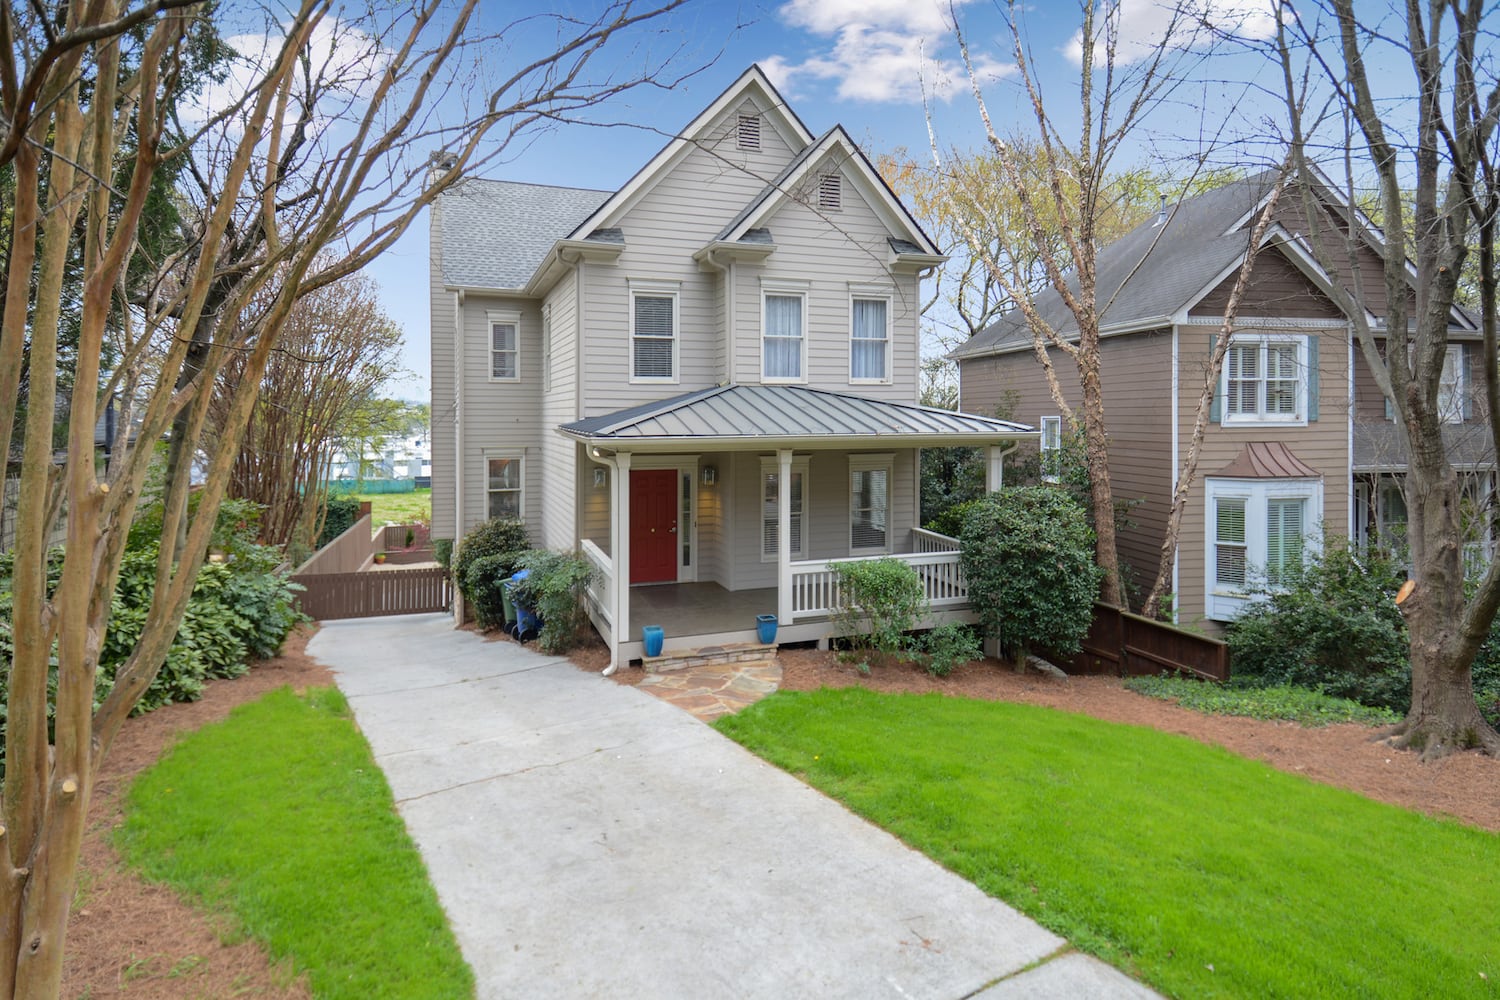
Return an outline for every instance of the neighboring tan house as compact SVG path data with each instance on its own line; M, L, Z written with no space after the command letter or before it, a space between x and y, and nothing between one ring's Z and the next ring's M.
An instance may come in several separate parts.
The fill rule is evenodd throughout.
M1002 450L1036 433L1017 423L918 406L920 277L945 260L840 126L814 137L756 66L749 69L618 190L586 190L469 179L436 200L431 225L433 536L457 537L492 515L524 518L534 545L579 552L593 563L589 613L619 662L641 655L641 626L660 624L671 648L750 640L758 613L779 615L781 641L827 639L834 591L830 560L891 554L917 566L935 606L950 617L968 614L954 540L919 529L918 450L925 446L975 445L989 448L990 483L998 486Z
M1347 284L1356 275L1373 326L1386 313L1381 233L1357 213L1356 240L1341 242L1338 259L1355 261L1331 279L1309 250L1307 233L1330 233L1336 199L1329 184L1312 177L1320 224L1307 226L1301 185L1288 186L1256 258L1215 396L1173 566L1173 609L1180 623L1222 623L1234 619L1258 585L1273 585L1284 569L1320 545L1325 534L1400 545L1404 542L1403 458L1388 407L1353 342L1351 324L1327 293L1333 279ZM1130 592L1140 601L1156 576L1173 487L1191 439L1211 347L1273 177L1266 173L1204 193L1159 214L1099 253L1097 272L1102 315L1101 347L1113 495L1140 500L1118 542ZM1011 313L952 352L960 367L961 407L977 412L1002 412L1041 427L1041 449L1058 448L1065 430L1034 353L1031 332L1019 313ZM1447 432L1476 509L1490 506L1495 456L1477 420L1467 373L1479 357L1480 331L1469 315L1455 308L1441 393L1451 417ZM1037 306L1060 333L1076 338L1076 325L1057 294L1048 292ZM1059 350L1050 352L1070 406L1079 405L1076 365ZM1474 543L1487 542L1479 516Z

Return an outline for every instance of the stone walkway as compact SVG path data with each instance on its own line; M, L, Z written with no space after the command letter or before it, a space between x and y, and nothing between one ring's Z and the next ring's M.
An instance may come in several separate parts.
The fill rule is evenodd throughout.
M637 685L640 689L684 710L705 722L711 722L723 715L736 712L776 691L782 676L781 666L774 660L741 663L695 666L667 672L647 674Z

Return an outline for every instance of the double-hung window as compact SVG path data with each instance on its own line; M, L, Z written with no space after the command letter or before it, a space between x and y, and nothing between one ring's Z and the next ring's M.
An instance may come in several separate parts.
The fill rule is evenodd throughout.
M1224 423L1301 423L1307 420L1307 403L1308 349L1305 335L1236 335L1230 344L1224 361Z
M762 521L762 561L775 561L778 557L779 533L779 461L775 457L763 459L761 467ZM805 559L805 513L807 502L808 460L793 460L790 478L790 501L789 522L790 552L793 559Z
M632 283L630 310L631 356L631 382L676 382L678 357L678 293L675 286L661 286Z
M856 555L884 553L890 551L890 487L892 479L892 461L889 455L850 457L850 555Z
M763 305L762 380L768 382L804 382L805 355L806 292L769 287L765 292Z
M524 459L518 456L512 457L487 457L487 509L489 518L520 518L524 516L523 488L524 478Z
M519 313L488 313L490 348L490 379L498 381L518 381L520 376Z
M1446 350L1438 388L1438 407L1441 420L1445 423L1461 423L1464 419L1466 386L1464 348L1463 344L1449 344Z
M854 296L851 301L850 381L857 383L884 383L890 380L890 342L889 323L890 301L886 298Z
M1060 482L1060 463L1062 442L1061 419L1060 415L1045 415L1040 418L1040 437L1039 444L1041 475L1043 481L1051 483Z
M1206 481L1207 517L1206 589L1208 618L1231 621L1261 591L1282 586L1302 563L1306 554L1317 547L1316 525L1322 510L1322 483L1314 479L1223 479L1211 478Z

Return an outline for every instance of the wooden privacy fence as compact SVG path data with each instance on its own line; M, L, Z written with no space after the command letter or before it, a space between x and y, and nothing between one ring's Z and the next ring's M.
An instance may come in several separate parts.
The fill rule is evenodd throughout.
M1229 680L1230 660L1227 644L1219 640L1134 614L1111 605L1095 603L1093 623L1083 640L1080 652L1071 658L1069 672L1084 674L1107 674L1123 676L1158 674L1171 670L1220 681Z
M451 606L452 586L448 571L439 566L413 569L367 572L300 574L293 575L292 580L307 589L297 597L304 613L317 620L325 620L445 611Z

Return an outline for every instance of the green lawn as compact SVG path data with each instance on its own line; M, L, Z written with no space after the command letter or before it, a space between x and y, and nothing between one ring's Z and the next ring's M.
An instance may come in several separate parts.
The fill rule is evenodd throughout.
M372 523L376 528L386 524L409 524L418 521L431 522L431 488L425 488L406 493L385 493L353 494L357 500L372 502Z
M1171 995L1186 997L1495 997L1500 993L1500 837L1452 822L1439 821L1299 778L1178 736L1030 706L937 696L883 695L859 689L777 694L716 724L719 729L1058 933Z
M118 842L128 860L148 876L227 914L279 960L289 958L319 998L460 998L474 995L473 975L460 954L419 855L395 810L389 788L336 689L318 689L303 698L284 688L238 709L225 721L193 733L133 785Z

